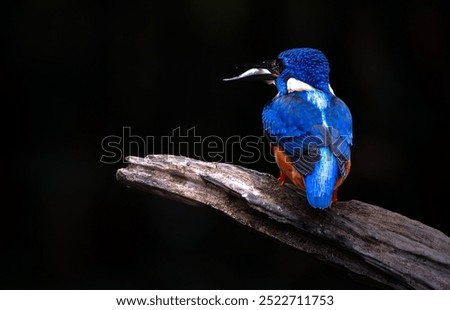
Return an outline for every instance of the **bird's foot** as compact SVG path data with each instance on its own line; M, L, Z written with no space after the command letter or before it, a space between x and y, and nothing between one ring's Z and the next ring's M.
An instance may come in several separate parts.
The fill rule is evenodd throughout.
M334 204L338 201L337 196L337 190L335 190L333 191L332 200L332 204Z
M280 175L278 179L278 181L282 187L286 182L286 175L281 171L280 170Z

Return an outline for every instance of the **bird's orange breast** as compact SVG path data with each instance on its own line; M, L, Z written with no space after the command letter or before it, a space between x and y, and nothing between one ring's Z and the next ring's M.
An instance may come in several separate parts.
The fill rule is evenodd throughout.
M292 159L278 146L274 146L273 149L276 162L282 174L283 174L295 185L300 188L304 190L305 188L304 178L295 168L292 163Z

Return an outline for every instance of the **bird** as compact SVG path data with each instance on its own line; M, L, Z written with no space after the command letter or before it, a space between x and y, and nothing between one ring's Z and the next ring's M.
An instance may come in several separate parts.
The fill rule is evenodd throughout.
M305 191L307 200L310 206L317 209L325 209L336 203L338 189L349 175L351 164L351 149L353 142L352 115L347 105L339 98L335 94L329 83L330 67L329 62L324 53L317 49L309 47L301 47L283 51L273 60L267 60L255 65L246 65L247 70L240 75L223 80L228 81L253 79L264 80L269 84L275 84L278 91L275 97L264 106L262 113L263 132L269 142L280 172L278 180L283 186L287 180L299 188Z

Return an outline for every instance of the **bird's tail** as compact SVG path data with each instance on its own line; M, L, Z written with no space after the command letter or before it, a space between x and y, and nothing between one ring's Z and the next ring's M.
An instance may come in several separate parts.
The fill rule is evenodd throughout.
M334 187L338 178L339 171L338 170L338 162L336 158L328 147L320 147L321 160L317 162L313 171L305 177L305 183L307 200L312 207L321 209L326 208L331 205Z

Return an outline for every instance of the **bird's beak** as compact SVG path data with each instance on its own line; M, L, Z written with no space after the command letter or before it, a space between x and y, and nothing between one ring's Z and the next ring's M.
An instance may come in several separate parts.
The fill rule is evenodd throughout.
M234 77L223 79L223 81L246 80L263 80L269 83L273 82L279 75L278 62L277 60L270 60L268 61L263 61L262 63L254 65L242 65L237 67L238 69L243 68L250 68L246 70L246 71L239 75Z

